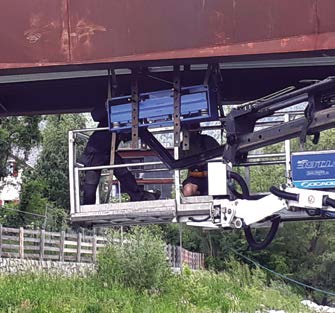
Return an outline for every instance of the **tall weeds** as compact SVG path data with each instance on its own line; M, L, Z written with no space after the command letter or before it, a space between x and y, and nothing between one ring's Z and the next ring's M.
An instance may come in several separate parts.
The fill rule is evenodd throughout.
M159 290L164 286L166 281L171 274L168 264L165 251L165 244L158 235L154 234L145 228L134 228L130 233L126 234L122 243L117 237L115 233L110 233L110 244L99 254L98 261L98 277L106 285L116 285L133 288L139 291L148 290Z

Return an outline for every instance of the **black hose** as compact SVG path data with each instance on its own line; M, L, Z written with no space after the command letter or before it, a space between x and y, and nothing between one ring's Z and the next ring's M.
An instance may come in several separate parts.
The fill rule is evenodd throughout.
M335 208L335 200L330 198L327 196L325 200L325 204L334 208Z
M280 198L287 200L299 201L299 195L294 193L286 192L274 186L273 185L270 189L270 192Z
M243 196L243 194L239 193L232 185L228 185L228 187L231 192L235 198L241 199L245 198Z
M249 199L250 195L248 187L245 181L242 176L235 172L230 171L229 173L228 171L228 178L234 179L240 186L242 190L242 194L238 193L235 189L235 192L238 196L239 194L241 198L245 199Z
M274 238L276 234L281 220L279 216L278 216L272 220L271 228L270 229L264 240L260 242L255 240L252 234L250 226L245 225L243 226L245 235L248 243L251 249L256 251L257 250L261 250L267 247L271 243ZM245 181L242 176L235 172L230 172L228 177L233 179L237 181L240 186L242 190L242 194L238 193L233 187L233 194L240 196L239 198L243 199L252 200L256 200L260 198L259 196L254 196L250 195L249 189Z
M228 171L228 178L234 179L238 183L241 188L242 192L242 194L237 191L236 189L231 186L229 186L229 188L232 192L234 196L241 199L252 200L257 200L263 197L264 196L254 195L250 195L249 189L243 177L239 174L235 172L230 171L229 173Z
M272 220L271 228L270 229L264 240L260 241L256 241L253 236L251 230L250 226L244 226L244 230L247 241L251 249L255 251L264 249L271 243L275 236L277 232L281 220L279 216L278 216Z

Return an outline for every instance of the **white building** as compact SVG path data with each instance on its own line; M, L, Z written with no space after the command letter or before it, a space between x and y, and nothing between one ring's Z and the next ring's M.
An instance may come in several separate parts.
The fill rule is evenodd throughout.
M17 172L15 160L11 160L8 162L8 166L10 174L9 175L5 177L0 179L0 206L4 205L5 203L12 202L17 203L19 202L20 192L22 180L21 178L22 170L18 171Z

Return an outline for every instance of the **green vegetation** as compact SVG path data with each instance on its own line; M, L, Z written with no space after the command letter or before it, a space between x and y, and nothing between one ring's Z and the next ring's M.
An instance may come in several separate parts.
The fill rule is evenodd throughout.
M126 288L135 288L140 291L151 289L152 290L159 290L164 287L164 283L169 277L171 272L166 261L165 244L156 233L154 234L146 228L134 228L130 233L126 234L126 238L121 245L116 243L108 245L99 255L98 270L98 277L105 285L113 285L117 284ZM111 242L120 242L119 237L112 233Z
M279 282L272 282L270 286L266 284L264 274L259 270L254 270L252 274L247 267L236 263L230 272L219 274L212 272L191 272L186 269L183 275L174 275L164 282L164 291L147 290L139 291L134 288L127 288L114 284L110 286L102 284L97 278L62 278L43 276L22 275L0 277L0 312L40 313L79 312L95 313L116 312L162 312L166 313L183 312L253 312L257 310L274 309L282 309L292 313L309 311L298 303L302 300L294 294L290 288Z
M91 313L118 312L146 312L161 313L190 312L194 313L221 312L263 312L269 309L282 309L289 313L309 311L299 303L301 299L290 287L279 281L271 281L263 271L257 268L250 269L249 267L231 259L227 264L227 269L221 273L216 273L212 271L195 271L185 268L182 274L175 274L167 271L167 265L162 248L163 242L156 236L151 234L146 230L142 231L136 230L126 238L123 244L119 243L107 248L100 256L98 266L98 272L86 278L73 278L51 277L47 275L26 275L0 276L0 312L40 313L77 312Z
M37 163L33 172L29 178L33 180L39 179L45 183L45 189L41 196L46 198L56 206L63 208L63 210L69 211L69 190L68 167L68 131L71 130L85 127L85 119L82 115L74 114L69 114L65 115L46 116L46 125L42 133L42 150Z
M72 129L81 128L85 126L85 119L82 115L70 114L64 115L55 115L45 117L43 121L43 129L40 130L39 125L42 117L13 117L0 119L0 179L4 172L4 167L9 156L13 148L20 148L26 157L34 146L40 143L40 151L38 160L34 169L25 169L20 198L20 204L7 204L9 210L3 210L0 214L0 223L6 226L13 227L42 227L48 230L58 230L66 228L68 223L69 199L68 158L68 131ZM22 168L21 164L17 164Z
M41 118L39 116L27 117L29 116L21 117L16 117L4 117L0 118L0 178L5 176L8 174L6 170L6 164L8 159L12 154L12 149L20 149L24 154L24 159L21 161L26 161L29 153L33 147L35 147L39 142L41 138L39 128L38 126Z

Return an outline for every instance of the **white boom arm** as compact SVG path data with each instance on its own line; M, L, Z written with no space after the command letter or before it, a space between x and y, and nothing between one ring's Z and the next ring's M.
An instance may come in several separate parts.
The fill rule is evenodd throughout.
M240 228L244 225L248 226L265 220L271 216L289 211L293 214L308 210L321 210L322 213L329 217L335 217L335 210L332 206L325 204L325 199L335 200L335 193L327 191L311 190L306 190L293 187L286 187L284 190L277 190L282 193L283 196L271 194L257 200L246 200L238 199L233 201L225 199L218 199L213 200L213 205L210 213L211 219L205 222L191 222L187 224L195 226L219 228L217 227L232 228ZM297 199L287 199L287 197L293 198Z

